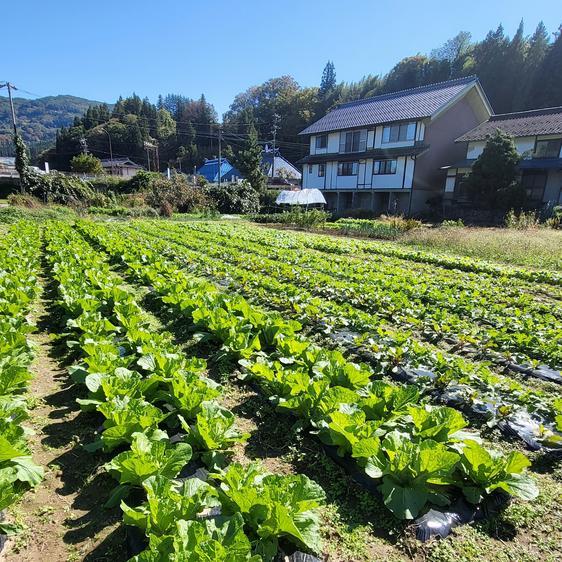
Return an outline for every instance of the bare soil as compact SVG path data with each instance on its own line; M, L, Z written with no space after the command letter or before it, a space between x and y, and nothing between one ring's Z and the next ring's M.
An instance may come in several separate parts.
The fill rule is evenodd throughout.
M73 385L64 365L64 355L61 345L55 342L53 335L62 331L56 320L56 312L50 308L51 299L46 289L31 316L37 325L37 331L29 337L36 345L35 358L31 368L34 375L28 392L31 405L31 417L27 424L34 432L29 441L34 461L45 468L45 479L35 490L27 493L17 507L11 511L10 517L23 525L24 530L8 541L0 558L1 562L28 562L35 561L64 562L78 560L92 561L121 560L126 558L123 549L124 536L119 524L121 518L119 510L110 511L103 508L103 503L114 484L100 469L106 460L101 455L95 456L84 450L82 445L91 441L99 420L95 415L82 413L75 401L79 394L77 387Z

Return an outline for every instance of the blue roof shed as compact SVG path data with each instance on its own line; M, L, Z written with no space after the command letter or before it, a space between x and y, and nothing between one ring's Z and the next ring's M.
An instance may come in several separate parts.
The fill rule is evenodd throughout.
M218 171L218 158L206 160L204 164L199 168L197 170L197 175L200 175L204 177L211 183L217 183L219 178ZM225 158L221 158L220 175L221 181L231 181L236 178L241 178L242 176L241 172L236 168Z

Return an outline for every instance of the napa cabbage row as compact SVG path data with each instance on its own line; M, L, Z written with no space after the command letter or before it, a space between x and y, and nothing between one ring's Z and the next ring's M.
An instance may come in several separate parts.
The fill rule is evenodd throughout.
M328 351L299 336L300 324L285 320L278 314L265 312L248 304L244 298L225 294L212 284L187 274L163 258L161 254L126 240L98 225L82 224L81 229L107 249L110 255L122 260L138 278L150 285L155 293L178 314L223 344L223 351L240 359L247 376L253 378L279 408L299 418L328 445L336 447L339 455L354 458L367 474L377 480L386 505L396 517L410 519L415 517L430 504L445 506L460 492L471 502L478 503L496 490L526 499L535 498L538 492L534 483L523 471L530 463L523 454L516 452L505 455L487 450L473 435L465 433L466 421L458 411L445 407L433 407L421 402L417 388L370 380L374 373L365 365L348 362L338 351Z
M331 236L293 231L287 233L275 229L275 244L281 244L286 247L303 250L312 249L331 254L340 255L351 255L364 254L365 256L374 255L378 258L382 257L396 259L408 262L433 265L445 269L484 274L496 277L503 277L532 282L538 282L556 286L562 286L562 277L559 273L546 270L532 270L527 268L496 265L477 259L443 254L399 247L387 242L361 241L341 239L335 240ZM228 227L241 231L251 229L253 235L255 228L242 224L235 224ZM204 229L208 225L202 225Z
M215 402L221 391L220 387L204 376L205 364L201 359L186 358L165 333L155 334L131 292L124 287L105 259L67 226L58 224L48 230L47 256L58 284L59 304L67 312L67 343L82 359L69 370L75 381L84 383L89 391L88 398L78 400L84 410L97 410L105 419L100 439L86 448L93 450L100 448L115 455L106 465L106 470L120 482L108 501L109 506L120 502L126 523L137 526L148 537L149 547L135 559L145 561L152 560L194 559L230 560L234 551L238 560L271 560L278 553L280 540L316 550L321 550L318 531L320 507L324 497L322 489L303 475L274 476L255 465L246 467L228 462L231 447L247 438L236 430L234 414ZM206 482L201 478L177 479L183 469L195 458L202 460L213 472ZM126 498L133 487L146 493L146 499L141 505L128 505Z
M528 314L522 303L511 309L495 304L501 323L509 328L499 330L491 324L484 326L456 318L440 307L429 317L421 318L410 298L405 295L400 298L397 287L390 292L394 304L384 300L374 305L376 300L362 282L351 283L335 280L331 277L303 267L296 267L289 262L294 258L280 253L275 260L248 253L247 247L221 239L207 238L203 247L198 233L190 234L190 229L185 229L181 232L162 234L167 229L142 226L141 231L199 250L203 249L210 256L234 263L253 272L261 272L266 275L307 288L317 297L345 305L350 305L380 322L390 322L402 329L414 330L417 337L431 343L439 341L441 346L445 342L457 352L478 354L495 363L502 368L507 365L514 370L520 371L519 363L524 362L531 368L540 362L520 352L524 348L534 356L550 357L556 366L562 361L562 322L559 317L542 309L536 313ZM513 339L517 340L516 351L510 350L513 346ZM511 317L509 310L513 310L517 321Z
M248 225L243 223L192 222L183 224L173 223L158 224L161 232L178 234L193 233L211 240L220 240L239 247L254 254L275 259L282 258L289 263L332 274L336 278L349 279L361 282L367 279L372 283L382 283L383 288L390 281L413 298L431 302L439 302L453 310L461 304L472 306L477 303L483 307L500 304L510 307L524 307L538 313L553 312L550 305L555 305L555 312L559 318L562 314L558 301L562 296L562 292L552 287L496 277L440 269L431 266L383 257L375 261L368 259L361 255L330 256L329 261L321 251L297 251L286 243L286 237L295 235ZM536 288L544 293L544 298L536 299ZM140 221L136 225L157 224L152 221Z
M0 512L20 499L25 491L39 484L43 477L43 469L33 462L27 441L29 430L22 425L29 417L25 393L32 376L29 369L33 356L33 350L27 336L33 329L26 317L39 291L37 277L40 265L41 236L37 227L29 223L19 222L12 226L0 243ZM0 521L0 533L4 534L16 531L17 525Z
M232 266L229 262L244 262L246 255L224 251L207 254L207 244L196 250L187 249L185 236L179 244L170 239L147 240L143 233L151 233L149 229L138 234L126 228L128 236L175 260L186 258L187 269L198 274L220 278L222 283L232 283L235 290L268 307L283 311L312 327L321 327L323 331L354 330L361 332L361 336L348 338L340 342L355 352L365 350L375 374L403 378L405 368L418 385L437 400L445 399L456 406L467 409L485 419L488 426L499 424L504 431L513 432L505 424L519 424L524 421L526 432L520 436L532 444L537 443L549 448L559 448L562 444L556 432L556 420L562 422L562 402L540 391L526 388L511 378L494 373L485 364L473 362L414 339L409 332L399 332L387 326L377 324L370 315L348 304L343 305L315 297L297 285L280 281L273 276Z
M376 270L365 271L363 265L348 261L340 268L334 261L285 249L265 250L262 246L246 240L214 234L202 234L197 225L179 230L177 226L168 227L182 237L189 238L189 231L193 229L192 241L207 240L207 246L215 245L218 251L234 248L244 252L246 267L254 269L258 267L267 273L309 288L316 296L344 303L350 302L374 316L400 326L416 330L422 338L432 341L448 338L486 352L490 350L509 357L513 355L518 363L530 363L534 360L542 361L554 367L562 366L562 310L557 303L538 303L525 296L518 295L510 299L489 293L482 286L480 277L462 286L449 288L435 275L420 276L419 271L401 271L393 275L389 264L380 264Z

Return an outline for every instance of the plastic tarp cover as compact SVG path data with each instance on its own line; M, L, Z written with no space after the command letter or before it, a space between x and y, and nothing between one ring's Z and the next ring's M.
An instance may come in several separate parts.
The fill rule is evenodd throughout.
M303 189L297 191L287 190L281 191L276 200L276 204L300 205L317 204L326 204L326 200L320 190L316 189Z

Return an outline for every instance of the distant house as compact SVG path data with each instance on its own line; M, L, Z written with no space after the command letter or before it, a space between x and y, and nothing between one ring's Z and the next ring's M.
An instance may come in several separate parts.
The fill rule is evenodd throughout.
M538 208L548 205L562 204L562 107L558 107L513 113L495 115L456 139L456 143L463 147L463 159L444 167L447 172L444 190L444 202L449 207L456 207L470 204L463 186L463 180L470 171L473 164L485 147L487 137L499 129L513 137L517 149L522 158L519 167L521 174L521 183L526 189L529 205Z
M106 159L100 160L105 173L112 175L123 177L134 177L143 167L137 164L128 158L116 158L112 159Z
M210 183L217 183L219 178L219 169L218 158L206 159L204 164L196 170L197 175L202 176ZM234 181L242 177L241 172L236 168L225 158L221 158L220 173L221 182Z
M0 157L0 170L4 171L11 170L15 170L15 157Z
M275 151L275 158L272 150L267 145L262 154L262 167L265 174L268 178L268 182L273 184L280 183L292 183L297 185L301 182L302 175L298 168L297 168L282 156L277 148Z
M341 211L353 208L367 209L376 213L395 212L409 214L421 214L432 210L432 201L438 201L442 195L445 172L440 168L447 162L462 158L462 148L452 142L468 130L489 119L492 109L477 77L466 77L341 104L299 134L310 137L310 154L298 162L303 165L303 188L318 188L323 192L329 208Z
M5 182L12 180L19 181L19 175L15 167L15 157L0 157L0 179Z

